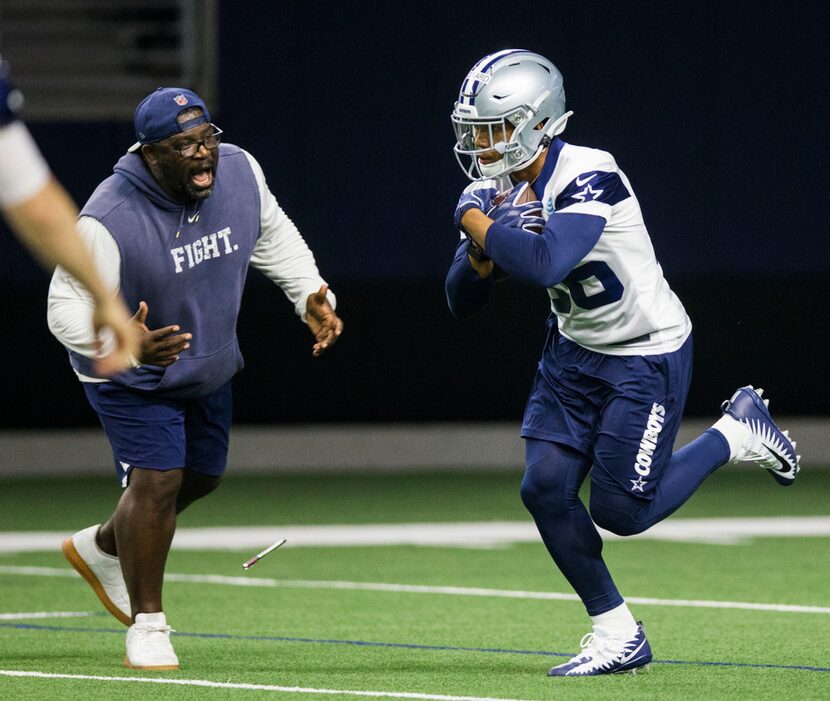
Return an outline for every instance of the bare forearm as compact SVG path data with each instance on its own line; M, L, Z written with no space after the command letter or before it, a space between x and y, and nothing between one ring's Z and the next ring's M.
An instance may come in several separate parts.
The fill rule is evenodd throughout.
M20 238L45 267L60 265L76 279L84 285L96 302L102 302L112 297L112 292L105 287L93 264L92 258L75 228L77 211L66 191L53 178L35 196L19 204L8 206L4 211L10 224Z
M493 220L478 209L472 208L465 213L461 220L461 224L464 230L471 239L475 241L482 250L484 250L487 231L493 222Z

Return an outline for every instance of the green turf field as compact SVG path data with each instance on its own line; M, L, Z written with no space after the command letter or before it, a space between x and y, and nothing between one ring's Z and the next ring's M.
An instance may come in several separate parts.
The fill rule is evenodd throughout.
M656 657L649 673L587 679L548 679L544 671L574 654L589 625L579 602L532 597L534 593L571 593L538 541L491 548L405 545L318 547L285 546L245 574L240 565L253 551L173 550L168 565L164 602L183 669L174 673L136 672L122 667L124 628L101 609L90 589L70 570L58 551L0 553L0 671L61 676L0 676L0 699L256 699L408 698L611 699L830 699L830 540L828 536L748 538L731 545L637 539L607 541L606 558L625 597L645 601L630 606L644 622ZM181 516L180 529L208 527L529 521L518 496L520 472L494 472L247 476L230 474L220 490ZM825 517L830 515L830 470L805 469L795 486L784 490L760 472L727 469L716 475L670 520L724 517ZM11 542L13 531L75 531L107 516L120 490L112 479L0 480L0 529ZM32 617L34 612L71 612L71 617Z

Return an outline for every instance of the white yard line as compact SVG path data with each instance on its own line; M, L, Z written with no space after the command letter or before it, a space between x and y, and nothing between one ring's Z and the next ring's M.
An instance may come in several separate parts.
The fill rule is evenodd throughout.
M445 695L410 692L351 690L281 686L276 685L222 682L194 679L174 679L159 677L128 677L47 673L34 671L0 670L0 675L11 677L23 677L45 679L54 679L154 684L263 691L290 693L343 695L380 698L393 698L418 699L432 701L523 701L516 699L486 697Z
M407 545L476 548L503 547L518 543L539 543L539 533L531 520L523 521L381 524L363 525L332 525L201 528L183 528L176 531L173 547L182 550L210 550L255 551L283 538L288 539L285 548ZM722 518L700 519L667 519L643 533L624 540L659 540L679 542L698 542L728 545L742 543L754 537L830 537L830 516L805 517ZM49 531L17 532L0 532L0 553L48 551L56 551L69 533ZM604 540L623 540L609 531L599 530Z
M80 612L56 611L54 612L16 612L0 613L0 621L5 620L23 620L40 619L63 618L77 618L95 616L100 615L95 612Z
M246 576L200 575L166 573L164 582L169 582L247 587L368 591L398 593L524 599L536 600L580 601L574 593L566 593L442 586L345 581L295 580L284 580ZM746 602L675 599L661 599L646 597L627 597L625 601L636 604L675 607L736 609L793 613L830 614L830 607ZM26 566L0 566L0 575L14 575L52 577L79 577L73 569Z

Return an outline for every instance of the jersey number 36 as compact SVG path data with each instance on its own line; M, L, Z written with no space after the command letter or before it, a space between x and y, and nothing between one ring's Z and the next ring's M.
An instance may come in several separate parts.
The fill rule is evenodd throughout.
M556 297L552 297L552 303L556 311L563 314L569 313L573 305L586 310L592 310L615 302L622 299L624 288L621 282L610 267L603 261L591 261L573 269L561 283L567 287L568 293L557 287L555 291ZM601 292L588 295L584 284L592 278L599 282L603 288Z

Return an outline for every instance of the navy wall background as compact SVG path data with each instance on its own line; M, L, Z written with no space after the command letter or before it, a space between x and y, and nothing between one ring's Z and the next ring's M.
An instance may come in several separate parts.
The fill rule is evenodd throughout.
M450 317L443 295L443 279L457 239L450 222L455 200L466 182L453 156L449 114L462 79L475 60L495 50L519 45L550 57L563 73L569 108L575 110L564 138L611 151L634 185L665 274L686 305L695 326L695 375L686 413L715 417L719 402L748 381L768 387L779 413L830 414L825 354L814 336L830 319L830 233L826 218L828 6L818 3L553 2L519 7L502 2L450 3L428 9L421 3L319 3L294 1L219 3L219 100L212 114L230 141L250 150L259 160L278 199L302 230L337 295L347 331L331 354L312 360L310 337L278 290L252 271L238 329L248 366L235 380L237 422L519 420L544 336L546 294L510 281L502 284L491 306L464 323ZM5 370L0 427L93 426L96 420L44 321L48 275L37 268L4 231L0 240L0 270L5 338L0 359ZM33 132L59 178L81 204L133 140L131 124L32 124Z

